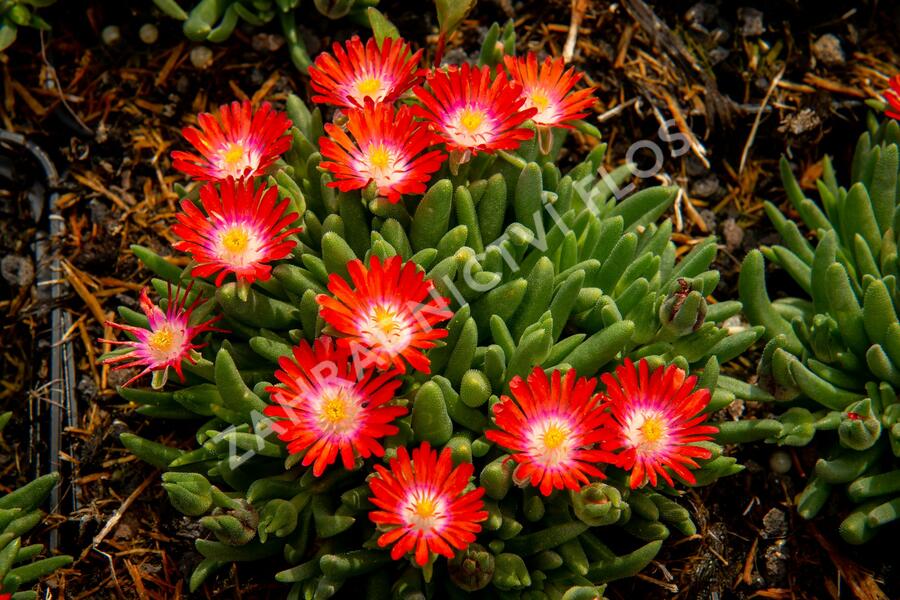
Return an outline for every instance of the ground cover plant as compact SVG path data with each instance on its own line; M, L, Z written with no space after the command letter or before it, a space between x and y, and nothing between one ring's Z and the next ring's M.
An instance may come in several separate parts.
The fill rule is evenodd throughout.
M681 486L705 485L741 469L713 440L707 413L764 392L719 373L719 364L737 357L762 334L762 327L730 330L721 323L741 311L738 301L708 303L719 274L708 268L717 251L712 237L677 261L669 220L659 220L676 196L673 188L649 187L619 201L613 192L634 169L628 164L603 180L597 173L605 148L593 127L579 120L593 101L590 88L574 90L580 76L557 60L503 55L495 43L502 31L495 25L482 50L482 64L418 71L419 57L401 39L353 39L318 58L311 70L315 101L341 107L330 123L295 96L289 99L287 115L236 103L198 118L199 128L184 131L196 152L176 151L174 166L199 181L185 190L174 231L193 260L183 271L143 247L132 249L158 277L153 283L160 305L143 292L140 313L119 309L129 341L104 360L152 373L153 389L121 388L120 393L149 417L201 419L194 450L179 450L125 433L122 442L143 459L167 470L162 479L172 502L216 537L196 541L204 560L191 576L192 589L226 563L279 556L286 566L276 577L298 597L330 597L349 580L365 575L372 597L444 590L544 597L595 597L606 581L634 574L651 561L671 531L691 536L697 529L678 497ZM572 127L595 139L592 154L564 174L554 162ZM164 388L170 366L184 387Z
M0 57L5 93L0 108L0 309L5 314L0 361L0 598L345 597L623 598L628 597L890 598L899 589L889 544L897 527L896 225L900 90L884 5L800 15L785 7L740 8L708 3L435 2L436 14L398 2L179 2L127 6L26 3L53 27L27 22Z

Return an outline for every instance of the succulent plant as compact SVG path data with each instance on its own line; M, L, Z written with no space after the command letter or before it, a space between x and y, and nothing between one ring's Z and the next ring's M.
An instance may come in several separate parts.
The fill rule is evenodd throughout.
M172 366L173 339L190 349L177 359L185 381L169 389L119 389L146 416L200 420L194 449L172 448L126 433L120 439L137 456L166 470L163 482L175 507L200 521L216 538L196 540L204 559L191 578L192 590L224 564L280 556L287 563L276 580L292 585L291 597L328 598L357 577L368 597L455 596L479 590L496 597L573 598L601 597L604 582L636 574L652 560L672 528L686 536L697 532L688 510L679 503L677 485L705 485L742 468L706 435L716 429L702 424L709 414L740 398L770 398L761 390L719 373L719 365L738 356L762 334L762 327L725 327L742 305L710 299L720 275L709 267L718 249L710 237L678 260L670 220L659 220L675 199L675 188L649 187L619 201L612 192L632 175L627 164L603 179L597 174L606 150L593 126L568 117L594 147L587 159L564 172L557 165L567 129L521 124L534 110L515 116L495 146L473 152L454 145L447 164L421 152L375 146L365 158L381 169L388 157L410 161L418 179L361 178L336 165L344 156L321 139L326 133L347 152L357 151L344 132L293 95L287 102L292 144L264 179L288 205L270 210L302 216L302 231L290 233L297 246L281 255L278 244L264 246L272 274L217 263L202 247L207 226L199 217L189 237L195 262L183 270L145 248L134 247L163 303L189 310L176 334L166 328L180 313L145 305L145 315L121 308L120 316L152 350L139 363L154 371ZM550 474L513 447L530 411L557 401L581 408L578 426L548 421L541 433L546 453L569 452L576 433L586 440L569 468ZM472 522L440 539L415 537L416 531L433 530L436 506L452 498L455 513ZM345 113L356 144L386 109L368 104ZM346 444L309 436L312 428L353 424L355 415L367 428ZM205 209L231 206L234 181L208 182L199 195ZM392 500L415 488L426 496L402 510L417 525L398 530ZM356 382L311 402L294 400L325 379ZM631 427L652 451L649 457L605 433ZM403 323L379 303L393 294L416 306ZM363 324L347 317L364 301L374 302L373 315ZM233 251L246 249L249 238L229 230L222 243ZM415 126L403 106L390 123L403 134ZM515 108L517 87L487 82ZM446 77L488 77L492 71L466 68ZM628 413L630 396L645 396L650 404ZM212 173L214 158L196 157L197 170ZM362 408L346 401L364 387L367 400ZM179 188L187 212L197 191ZM478 129L480 116L472 113L462 126ZM414 487L431 473L443 474L422 489ZM487 55L499 50L497 27ZM238 281L212 283L218 273ZM593 394L599 375L606 392Z
M260 27L278 17L292 62L300 71L306 71L311 62L305 43L298 28L297 15L304 9L300 7L300 0L200 0L186 11L177 0L153 0L155 5L168 16L183 22L184 36L193 41L219 43L226 41L241 22L253 27ZM397 37L396 29L375 7L379 0L314 0L313 5L320 14L330 19L350 18L359 24L388 37Z
M896 234L900 220L900 188L898 184L900 127L895 120L873 121L857 143L851 170L849 188L839 186L830 158L824 158L822 178L816 183L820 199L818 203L806 197L784 158L780 170L790 205L817 241L811 243L796 224L771 203L764 205L767 214L782 238L783 244L750 252L742 266L739 288L749 321L765 327L768 340L759 367L759 384L788 409L775 420L731 424L730 439L763 439L783 445L805 446L821 431L834 446L824 458L819 458L806 489L797 497L798 513L808 520L820 512L832 492L843 492L855 507L839 528L844 540L861 544L871 538L881 526L896 519L900 505L900 429L897 390L900 385L900 328L896 311L900 297L897 289L898 263ZM805 294L771 301L765 287L765 259L781 267Z
M0 598L16 600L35 600L38 593L31 591L19 591L55 571L72 563L72 556L60 555L38 559L45 547L41 544L23 545L22 537L43 521L44 513L39 509L59 480L58 474L54 473L37 478L20 488L0 497ZM0 417L0 422L8 421L9 412Z
M30 27L42 30L50 30L49 24L34 12L36 8L42 8L54 4L56 0L0 0L0 53L15 42L20 27Z

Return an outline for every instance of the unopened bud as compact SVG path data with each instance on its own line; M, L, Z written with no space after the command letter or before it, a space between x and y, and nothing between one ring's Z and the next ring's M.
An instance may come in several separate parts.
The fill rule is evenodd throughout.
M678 288L667 296L660 308L659 316L663 325L678 336L688 335L701 327L704 323L707 311L707 302L700 292L692 289L690 283L682 278L677 281Z
M473 542L464 552L458 553L448 564L448 569L451 580L461 589L468 592L476 591L485 587L490 583L494 574L495 566L494 556L479 544Z
M875 414L872 405L871 399L867 398L850 405L843 414L841 422L838 428L839 439L842 446L859 451L869 449L876 443L881 433L881 423Z
M586 524L592 526L600 526L609 525L618 521L621 517L623 506L621 494L615 487L599 482L595 482L590 485L584 486L578 491L570 491L570 498L577 518Z

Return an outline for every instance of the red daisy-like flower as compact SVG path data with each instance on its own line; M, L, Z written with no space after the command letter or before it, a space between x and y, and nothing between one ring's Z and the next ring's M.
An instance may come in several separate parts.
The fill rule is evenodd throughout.
M711 457L711 452L695 443L712 439L711 435L717 432L717 427L703 424L707 417L702 412L711 400L707 389L694 390L696 376L685 377L685 372L674 365L660 366L650 374L648 363L642 358L636 367L628 358L624 364L616 368L615 375L605 374L600 377L606 386L607 405L614 423L615 434L603 448L612 451L622 450L617 455L618 465L630 472L630 486L637 489L648 482L653 486L657 486L658 476L673 486L669 470L688 483L697 481L688 468L697 468L696 458L704 459Z
M436 295L433 282L426 279L413 262L402 263L399 256L390 257L383 262L376 256L372 256L368 270L358 258L347 265L353 288L338 274L330 274L328 288L335 297L321 294L317 297L322 317L334 331L343 336L337 341L368 362L374 362L379 369L387 369L392 365L401 372L405 372L405 359L415 370L430 373L430 360L421 352L434 346L434 340L447 337L448 331L434 326L451 317L447 299Z
M397 433L399 429L391 422L407 413L406 407L388 405L401 383L395 371L376 374L374 368L357 370L347 349L336 346L330 337L319 337L311 348L304 340L293 348L293 357L281 357L275 376L284 385L267 387L275 404L264 409L266 415L281 419L273 423L273 428L292 454L304 452L303 466L313 465L313 475L318 476L340 456L345 469L352 469L356 457L384 456L384 449L377 439Z
M518 147L522 141L533 137L533 131L519 126L537 111L533 108L522 109L524 100L521 96L521 87L502 73L493 78L489 67L475 68L463 63L462 67L450 67L445 71L437 71L428 76L429 91L418 85L413 91L423 105L414 107L415 115L427 121L434 132L444 140L448 150L462 153L493 152L499 150L512 150Z
M900 120L900 74L890 77L889 84L889 88L884 95L890 107L884 113L889 117Z
M380 48L374 38L369 38L364 46L359 37L355 36L344 44L334 43L332 47L334 55L324 52L319 55L309 70L312 88L317 93L312 98L313 102L324 103L346 108L362 107L368 97L376 103L391 103L418 82L417 67L423 50L410 54L410 47L404 40L387 38L383 40Z
M171 230L182 239L173 244L177 250L189 253L198 264L191 269L194 276L205 277L218 273L215 283L220 286L228 273L234 273L237 279L252 284L255 280L268 280L271 273L270 262L287 257L297 243L286 238L302 229L290 226L299 216L295 213L284 214L290 203L286 200L278 202L278 188L267 188L263 185L254 190L254 179L236 180L229 177L218 187L210 181L200 189L201 211L191 200L183 199L181 203L182 212L176 215L177 221Z
M140 307L148 319L149 329L108 321L107 325L130 334L134 339L122 341L100 338L101 342L131 347L130 351L103 359L102 364L115 364L114 370L143 366L143 370L123 385L129 385L147 373L154 372L153 387L160 388L165 384L169 367L173 367L183 382L182 362L195 363L194 351L206 345L193 343L195 337L206 331L226 331L212 326L222 316L217 316L198 324L191 324L192 311L205 301L199 294L187 307L186 302L192 286L188 286L185 290L169 288L169 302L165 312L150 301L146 287L140 292Z
M285 152L290 148L292 141L288 133L291 123L286 114L274 111L268 103L264 103L254 112L249 101L220 106L217 115L202 113L198 115L199 129L190 126L182 130L184 136L199 154L181 151L172 151L173 167L198 180L222 180L228 177L240 178L264 175L267 169Z
M614 462L615 456L598 448L599 444L607 439L609 434L603 427L608 418L601 409L601 396L594 393L596 379L578 378L574 370L570 370L563 376L560 371L554 371L550 379L539 365L528 375L527 382L520 377L516 377L509 383L513 398L504 395L493 407L494 420L498 428L486 431L486 438L513 452L510 458L518 464L512 477L519 482L528 482L546 496L551 494L554 489L580 489L581 485L591 482L588 477L605 478L596 465Z
M370 513L370 519L386 532L377 539L380 547L392 545L391 558L397 560L412 551L416 563L423 567L435 553L452 559L456 550L465 550L481 529L480 523L488 518L482 498L485 490L480 487L466 492L474 471L473 464L464 462L454 468L449 447L444 449L439 454L425 441L421 446L412 450L412 461L405 447L398 447L396 458L390 460L390 469L375 464L376 475L368 480L373 495L369 500L381 509Z
M585 117L595 102L593 95L594 88L587 88L572 92L573 88L583 76L573 68L566 69L562 58L552 59L548 56L539 67L536 55L530 51L525 57L504 56L504 61L512 79L520 84L522 97L524 101L523 108L533 108L537 111L531 118L537 127L560 127L571 128L570 122Z
M372 99L367 99L365 109L348 109L346 127L352 135L352 140L343 129L332 124L326 124L325 129L329 136L320 138L321 154L329 161L323 161L320 166L332 172L336 179L328 185L344 191L364 188L373 180L377 186L378 194L396 204L404 194L423 194L431 174L438 170L446 155L438 151L431 151L417 156L429 146L432 137L425 128L414 121L410 107L402 106L396 112L392 104L373 104Z

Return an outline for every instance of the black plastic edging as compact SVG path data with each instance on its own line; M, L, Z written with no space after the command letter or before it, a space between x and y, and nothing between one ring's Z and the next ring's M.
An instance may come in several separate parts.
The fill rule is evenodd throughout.
M29 152L42 168L46 186L33 186L28 193L34 219L38 227L35 241L34 254L37 271L37 292L40 299L51 303L51 314L49 403L39 394L32 395L30 409L32 462L39 475L43 474L42 461L38 450L41 440L49 446L45 472L64 472L60 460L63 428L78 425L78 410L75 392L75 358L71 339L66 337L72 326L71 315L60 306L64 291L59 253L54 251L54 243L64 234L65 222L59 213L58 200L59 175L55 165L41 148L21 135L0 129L0 141L20 146ZM73 489L68 497L68 507L61 506L67 478L61 478L59 483L51 492L49 500L54 512L69 512L77 507L77 494ZM52 553L59 547L59 533L55 528L50 531L49 547ZM47 229L39 227L45 208L49 208Z

